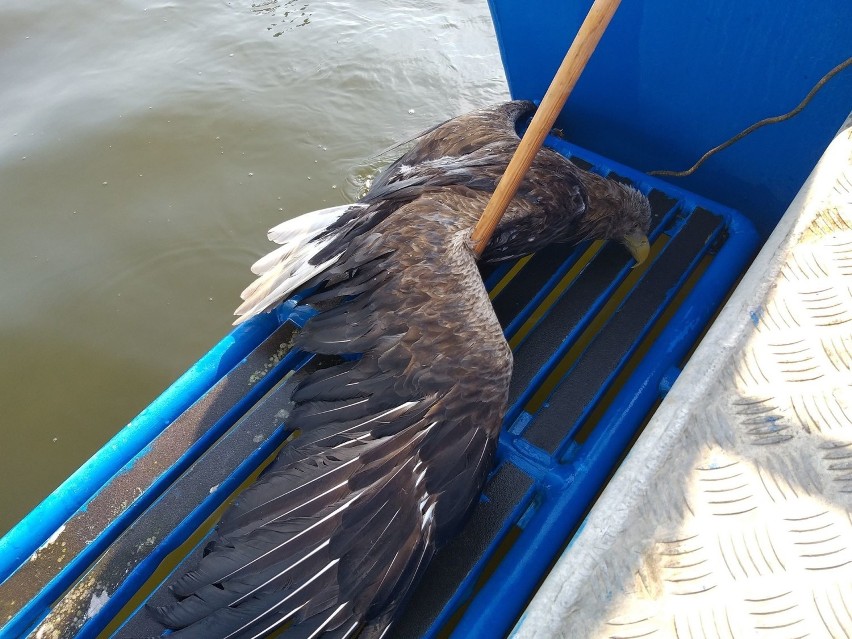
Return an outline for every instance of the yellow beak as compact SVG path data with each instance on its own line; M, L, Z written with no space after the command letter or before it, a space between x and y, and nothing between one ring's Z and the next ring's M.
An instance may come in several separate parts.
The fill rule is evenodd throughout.
M650 245L646 236L642 233L638 231L624 237L622 242L637 262L637 266L646 260L650 252Z

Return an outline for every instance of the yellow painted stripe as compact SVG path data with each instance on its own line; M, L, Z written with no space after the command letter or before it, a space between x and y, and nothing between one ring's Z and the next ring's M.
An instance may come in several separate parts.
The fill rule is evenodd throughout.
M525 410L531 413L538 411L564 375L571 369L581 355L611 317L644 273L651 265L670 239L668 235L660 235L652 246L649 256L643 264L631 270L629 274L612 295L603 308L595 316L591 323L582 333L562 359L525 406Z
M528 255L520 259L494 287L489 293L489 297L492 302L524 267L532 259L533 255Z
M549 294L533 312L531 316L527 319L509 341L510 348L515 349L523 340L551 307L556 303L563 293L573 282L585 267L601 249L604 241L595 241L589 247Z
M622 370L618 374L610 387L590 414L585 422L577 433L574 439L580 443L585 442L624 385L644 358L661 333L668 325L670 321L711 263L715 256L707 253L701 260L694 271L688 278L661 316L655 323L647 334ZM649 413L649 417L654 413L654 408ZM700 336L695 343L701 342Z

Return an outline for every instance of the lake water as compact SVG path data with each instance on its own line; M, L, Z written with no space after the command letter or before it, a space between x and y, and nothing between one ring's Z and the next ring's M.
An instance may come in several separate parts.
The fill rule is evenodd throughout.
M329 2L304 0L156 3L133 0L75 2L7 0L0 7L0 412L0 533L5 532L229 330L241 289L252 279L247 267L268 248L265 229L299 213L356 199L367 179L394 157L377 153L448 117L507 98L507 91L486 0L431 2L418 0Z

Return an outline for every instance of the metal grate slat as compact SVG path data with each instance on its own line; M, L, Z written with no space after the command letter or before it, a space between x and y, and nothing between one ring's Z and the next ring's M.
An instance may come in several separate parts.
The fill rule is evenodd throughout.
M517 348L510 393L510 404L517 404L520 397L529 395L528 390L552 355L554 341L563 339L590 317L589 309L601 306L604 301L600 295L627 274L628 257L622 247L611 243L600 250L591 263L587 265L569 288L539 322L532 333ZM655 188L649 196L652 206L651 239L659 235L660 226L673 214L674 206L672 198L658 195Z
M451 596L455 594L459 584L475 569L485 555L508 531L513 522L512 513L519 517L518 507L533 484L532 478L512 464L508 462L501 465L489 482L484 492L484 498L477 504L471 517L457 536L435 556L400 620L392 627L387 639L403 639L422 636L438 618Z
M563 378L547 405L524 432L524 439L552 454L567 435L579 426L585 414L589 412L604 385L627 357L646 326L663 309L670 291L689 270L696 257L722 227L722 219L703 210L697 210L689 217L598 336L596 336L567 375Z

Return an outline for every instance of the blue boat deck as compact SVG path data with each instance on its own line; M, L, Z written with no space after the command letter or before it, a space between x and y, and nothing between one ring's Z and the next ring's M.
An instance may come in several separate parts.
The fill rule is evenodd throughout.
M552 137L548 144L585 167L638 186L652 201L651 257L635 270L627 253L615 244L592 243L569 250L558 246L483 274L515 356L515 372L495 470L470 522L433 562L392 636L489 637L508 632L631 442L673 380L692 347L757 249L760 240L749 222L738 213ZM170 574L199 553L222 505L269 460L291 433L276 401L276 391L308 370L329 363L290 349L292 337L312 312L293 301L233 332L62 487L0 543L0 637L91 637L120 630L118 636L149 636L161 631L141 604L166 600Z

